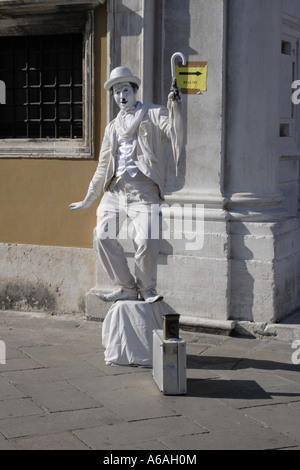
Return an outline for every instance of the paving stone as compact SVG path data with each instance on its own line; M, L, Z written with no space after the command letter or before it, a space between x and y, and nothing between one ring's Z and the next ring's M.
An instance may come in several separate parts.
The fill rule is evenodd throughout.
M102 371L88 364L73 364L75 365L51 367L41 367L29 370L16 370L5 372L1 374L14 384L31 383L38 383L43 384L54 381L67 380L78 377L88 379L88 377L92 377L104 375Z
M6 346L6 359L10 359L8 360L14 359L18 359L26 357L27 359L27 355L25 354L16 347L15 341L10 341L12 340L7 341L7 339L5 342Z
M201 358L204 357L212 362L217 362L218 360L222 362L226 361L229 362L235 361L237 362L241 360L241 358L247 357L249 350L244 348L239 348L232 346L231 348L227 346L221 345L223 346L211 347L207 348L201 355Z
M109 410L103 407L59 412L55 413L50 413L46 411L42 414L23 417L4 419L0 419L0 432L7 438L12 438L36 435L42 435L82 429L87 428L98 428L106 425L109 426L119 423L123 424L122 420Z
M152 440L148 440L141 442L131 443L130 446L130 451L138 450L140 451L144 450L145 452L146 450L153 451L159 451L157 450L167 451L169 450L164 444L155 439L150 439ZM117 450L128 450L129 448L127 444L118 444L117 446Z
M171 450L181 449L182 450L243 450L269 450L293 447L297 445L294 441L281 434L274 431L270 428L266 427L254 422L245 426L236 426L230 432L226 431L220 431L188 436L168 436L158 439Z
M248 352L248 353L252 351L256 350L256 348L261 348L262 344L262 340L257 338L247 337L238 337L230 336L232 337L227 337L223 343L222 344L222 348L223 346L224 350L230 349L241 349Z
M65 433L50 434L39 436L19 438L11 440L13 444L17 450L90 450L88 446L86 445L70 432L63 432Z
M76 332L76 337L75 341L73 336L72 340L67 344L61 346L65 347L69 352L80 355L82 354L97 353L100 353L102 358L104 349L102 345L101 334L101 330L96 334L90 334L87 332L77 329ZM87 340L88 337L88 342Z
M251 420L238 410L234 409L215 398L205 397L197 399L197 406L195 406L195 398L191 396L176 397L168 397L167 406L171 407L184 416L189 419L200 425L209 432L214 432L219 431L230 432L238 427L240 428L247 427Z
M300 421L300 404L298 401L296 406L289 404L279 404L275 405L251 408L252 409L244 409L243 412L249 416L261 422L275 430L296 441L298 447L300 443L300 429L299 425Z
M40 414L42 410L29 398L14 398L0 401L0 419L4 418L33 415L36 414Z
M290 382L294 382L295 383L300 384L300 365L294 366L293 364L293 366L285 369L281 369L276 372L277 374L278 375L283 378Z
M102 377L95 377L88 382L79 379L70 381L79 389L101 403L122 418L127 421L148 419L150 418L175 415L176 411L166 406L159 401L161 394L153 380L150 373L141 375L130 374L118 376Z
M22 351L34 360L40 364L45 367L50 367L66 365L72 365L84 362L79 356L67 351L66 349L59 345L54 345L22 348Z
M248 402L254 400L265 400L270 398L269 394L264 391L261 387L257 386L254 394L253 380L224 380L221 378L206 380L196 378L194 379L189 379L187 383L188 393L189 396L198 397L211 397L225 401L234 401L240 403Z
M11 371L24 370L34 369L38 369L42 367L41 364L28 357L25 354L21 357L10 359L10 357L7 357L5 365L0 365L0 374L3 372Z
M282 386L289 385L289 381L275 373L268 372L257 371L253 369L237 369L233 370L225 370L219 371L219 378L224 379L235 381L250 391L255 393L260 390L264 390L266 392L272 388L270 387L277 387Z
M98 377L91 378L89 383L81 377L79 376L75 379L70 380L70 382L83 391L97 394L98 392L107 394L111 391L122 391L127 389L138 388L147 389L150 383L152 384L152 369L129 367L116 367L106 366L108 371L113 371L116 373Z
M171 417L143 420L111 426L102 426L101 428L85 429L74 432L79 438L93 449L119 449L119 446L127 445L129 450L132 444L136 444L156 439L160 442L164 436L178 436L200 434L207 431L206 430L185 418L180 416L178 417L171 416Z
M248 353L247 357L250 362L251 360L254 366L255 363L257 369L259 369L261 365L264 369L267 366L271 370L288 369L290 365L293 370L293 365L291 359L292 354L293 350L284 343L282 347L278 345L276 349L274 346L268 348L264 347L257 348L253 351Z
M296 410L300 412L300 401L295 401L297 402L293 402L289 403L289 404L291 408Z
M1 327L1 339L5 341L9 347L10 344L16 348L30 346L40 346L50 344L54 342L50 339L50 334L44 334L42 329L38 331L38 335L36 329L23 328L19 327L14 327L6 328L2 329L2 324Z
M207 385L205 391L203 392L212 397L219 398L224 403L236 409L240 409L252 407L271 405L277 403L286 403L294 401L299 401L300 397L300 389L298 384L291 383L287 385L277 384L279 385L264 388L260 386L253 375L253 380L240 380L228 381L229 385L226 385L226 381L219 381L219 385L216 380Z
M96 408L102 405L93 399L80 391L66 381L58 381L56 382L51 382L42 385L38 383L32 384L28 383L19 385L23 392L30 396L42 407L50 411L50 412L71 410L89 408Z
M86 353L82 353L78 355L79 359L84 361L86 364L90 364L91 365L99 370L101 370L103 374L106 374L110 372L115 373L117 372L115 371L110 371L110 369L114 369L114 367L110 367L105 365L104 358L104 353L102 350L100 351Z
M9 382L9 380L0 374L0 400L15 398L27 397L28 396L26 392L22 391L18 388Z
M10 441L8 440L0 433L0 451L3 450L16 450L16 449Z

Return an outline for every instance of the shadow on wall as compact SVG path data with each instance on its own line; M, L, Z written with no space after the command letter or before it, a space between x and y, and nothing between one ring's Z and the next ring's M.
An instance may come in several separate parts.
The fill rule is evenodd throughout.
M172 77L171 76L171 57L176 52L182 52L188 61L194 56L198 56L200 51L197 51L190 46L191 25L190 6L190 0L183 2L176 2L175 9L173 0L166 0L163 4L164 11L162 13L162 26L163 38L156 36L155 55L155 64L162 63L160 73L162 87L161 85L160 96L154 92L154 97L160 100L161 104L165 102L170 91ZM180 157L177 176L172 154L171 145L168 143L167 153L168 157L166 161L166 178L165 182L166 194L175 192L180 190L185 187L186 171L186 145L187 143L186 138L183 144L183 149ZM188 108L187 95L183 95L182 106L182 110L184 127L184 135L187 136L187 124ZM178 63L178 58L175 62Z

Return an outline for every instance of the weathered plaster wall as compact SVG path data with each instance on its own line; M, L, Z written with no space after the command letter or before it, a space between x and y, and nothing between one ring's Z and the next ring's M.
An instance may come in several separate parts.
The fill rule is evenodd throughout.
M35 246L37 245L5 244L0 244L0 309L4 310L45 311L51 313L69 313L85 311L85 296L91 285L95 282L96 266L95 254L93 250L87 249Z

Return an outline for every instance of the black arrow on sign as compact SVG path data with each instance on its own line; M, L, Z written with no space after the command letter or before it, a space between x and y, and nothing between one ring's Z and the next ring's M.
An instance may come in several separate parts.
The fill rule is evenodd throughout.
M179 75L194 75L198 76L202 75L202 73L198 71L196 72L179 72Z

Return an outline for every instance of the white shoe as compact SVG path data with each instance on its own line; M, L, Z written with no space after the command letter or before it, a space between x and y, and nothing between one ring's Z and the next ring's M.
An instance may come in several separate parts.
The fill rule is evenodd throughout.
M130 289L119 287L121 288L119 288L113 292L108 294L103 294L99 293L95 294L98 298L104 301L109 302L115 302L119 300L138 300L138 293L136 289Z
M147 290L141 291L141 295L145 302L146 301L148 303L152 303L163 300L163 296L158 294L157 293L154 289L151 289Z

